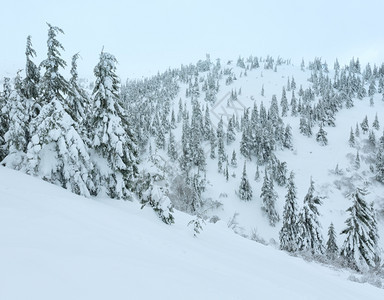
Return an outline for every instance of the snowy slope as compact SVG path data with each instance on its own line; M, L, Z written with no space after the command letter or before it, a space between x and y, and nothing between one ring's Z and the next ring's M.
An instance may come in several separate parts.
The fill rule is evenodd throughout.
M206 225L197 239L193 237L192 228L185 226L192 217L176 212L176 224L169 227L157 219L151 209L140 210L138 203L101 199L89 199L77 196L65 190L37 179L9 169L0 167L0 300L35 299L235 299L383 299L384 291L367 284L360 284L347 280L348 273L331 269L290 256L285 253L240 237L229 230L224 222Z
M301 207L309 186L311 176L314 181L316 190L323 199L323 204L319 209L324 239L326 239L328 226L333 222L337 233L338 245L341 246L345 237L338 234L346 227L344 223L347 217L346 209L351 206L351 202L347 195L352 192L351 187L362 187L368 182L368 191L367 202L374 202L377 210L384 210L384 185L374 180L374 175L369 170L369 162L364 162L368 156L365 145L369 134L361 135L359 144L357 148L351 148L348 143L350 128L355 129L356 123L360 124L367 114L370 128L377 113L382 128L375 132L377 140L383 134L384 118L384 102L381 94L375 94L374 99L374 107L370 105L369 96L362 100L354 99L354 107L348 109L344 108L336 113L335 127L324 127L328 135L328 145L323 147L314 139L319 128L316 124L313 129L313 136L309 138L302 135L299 131L300 116L292 118L290 110L287 117L282 117L285 124L290 124L293 132L293 150L275 151L278 160L287 162L288 170L295 172L295 182L298 189L298 202ZM264 167L260 165L260 180L254 180L257 165L255 159L247 162L247 174L253 190L253 200L249 202L241 201L236 193L239 187L245 158L240 154L241 131L236 133L236 141L229 145L225 144L225 153L231 158L232 150L236 151L238 164L237 168L229 167L229 175L236 174L227 182L223 175L218 173L217 159L213 160L209 158L209 143L205 143L205 151L207 155L207 175L208 184L204 197L220 201L223 205L222 209L208 212L212 215L217 215L226 223L236 212L241 233L250 236L255 229L259 236L268 242L272 239L278 242L278 234L282 224L281 220L274 228L269 225L268 220L262 213L260 196L264 173ZM304 72L297 66L291 64L278 66L277 71L260 68L247 71L247 76L243 76L244 70L233 62L230 66L237 79L230 85L225 85L225 77L221 81L216 103L210 108L211 120L216 125L222 116L224 120L224 133L227 129L226 125L227 117L236 114L240 120L245 108L252 109L255 102L259 109L261 102L268 110L273 94L278 98L279 106L282 93L282 88L287 86L288 79L295 79L296 85L295 96L299 100L298 91L301 84L304 89L313 86L308 80L312 72L306 68ZM275 189L279 196L277 207L278 214L282 215L286 192L286 187L280 187L275 184ZM186 85L181 84L181 90L174 103L174 111L178 110L178 98L185 100L191 114L190 98L185 98ZM358 147L362 158L362 168L355 172L353 168L353 161L356 153ZM228 95L233 91L241 89L241 93L231 106L227 105ZM332 173L337 164L344 174L342 178ZM379 218L379 236L384 236L383 220ZM181 139L181 124L177 124L177 140ZM204 93L200 95L199 100L201 105L205 106ZM291 91L287 91L288 104L291 99ZM336 183L340 181L346 182L340 188ZM328 77L333 78L334 73L331 69ZM384 237L379 243L384 249ZM203 72L198 75L203 78L207 74ZM264 86L264 96L260 95Z

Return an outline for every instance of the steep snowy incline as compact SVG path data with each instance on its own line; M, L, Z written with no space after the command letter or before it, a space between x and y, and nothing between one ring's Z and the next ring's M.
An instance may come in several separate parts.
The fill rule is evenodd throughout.
M140 211L138 202L128 202L105 199L89 199L77 196L61 188L12 170L0 167L0 300L47 299L206 299L339 299L384 299L384 291L367 284L358 284L346 279L349 274L331 269L290 256L285 253L242 238L232 233L224 223L207 224L197 239L193 237L192 228L186 226L191 217L181 213L175 213L176 225L166 226L153 215L153 211L146 208Z

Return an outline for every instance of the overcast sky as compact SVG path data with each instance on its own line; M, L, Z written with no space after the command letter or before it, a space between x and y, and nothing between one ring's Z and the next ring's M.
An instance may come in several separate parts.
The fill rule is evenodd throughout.
M104 51L114 54L119 61L118 72L123 79L144 76L165 70L168 66L175 67L204 58L206 53L211 53L211 58L236 59L239 55L244 56L254 55L263 56L268 54L292 59L294 63L300 64L302 56L306 61L315 57L324 57L332 66L336 56L342 62L347 62L352 56L359 57L362 62L384 62L384 0L347 0L301 1L269 0L265 1L249 0L220 1L196 0L191 1L173 0L158 1L90 0L48 0L4 0L1 6L0 25L1 46L0 51L0 75L14 76L16 70L24 68L25 60L24 56L26 37L31 34L33 46L38 53L37 63L46 57L47 22L64 29L65 34L58 37L65 48L63 56L70 64L70 57L79 51L82 59L79 63L80 76L93 78L93 68L97 63L99 53L104 45Z

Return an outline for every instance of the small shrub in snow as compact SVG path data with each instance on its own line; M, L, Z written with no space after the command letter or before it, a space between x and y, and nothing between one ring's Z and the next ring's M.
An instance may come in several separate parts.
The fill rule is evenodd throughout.
M198 233L199 235L203 229L203 227L201 226L205 225L205 222L203 218L199 215L198 215L188 223L188 227L189 225L193 225L194 235L194 237L197 237Z
M150 205L162 221L167 224L174 224L174 218L172 214L173 212L173 208L172 204L170 200L166 194L163 187L156 186L153 186L143 194L143 198L141 202L143 204L142 208L147 205Z
M264 245L268 245L268 244L258 233L256 228L253 228L250 237L251 240L255 241Z

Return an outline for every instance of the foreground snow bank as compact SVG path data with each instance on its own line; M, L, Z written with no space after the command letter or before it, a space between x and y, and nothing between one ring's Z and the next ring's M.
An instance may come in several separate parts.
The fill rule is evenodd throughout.
M161 222L150 208L141 210L138 203L101 199L88 199L77 196L63 189L15 171L0 167L0 300L27 299L182 299L302 299L384 299L384 291L367 284L359 284L347 280L348 274L303 261L276 250L242 238L230 232L224 223L207 224L198 238L193 238L193 228L186 226L191 217L181 213L175 213L176 225L168 226Z

